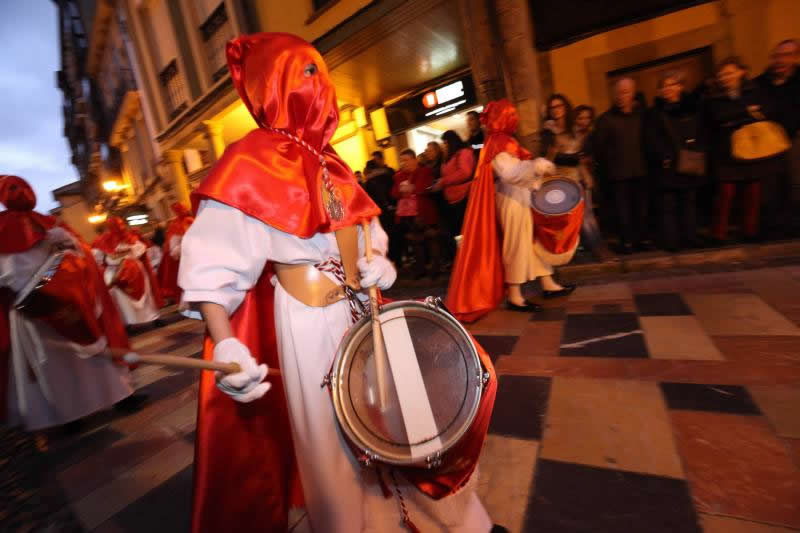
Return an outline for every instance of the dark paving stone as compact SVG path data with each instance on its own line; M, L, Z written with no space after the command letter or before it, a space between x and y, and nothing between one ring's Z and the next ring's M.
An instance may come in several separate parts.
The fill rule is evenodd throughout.
M523 531L531 532L566 533L702 533L696 513L685 481L667 478L540 459L537 464Z
M611 313L622 313L622 304L595 304L592 309L594 313L606 314Z
M691 310L678 293L655 293L653 294L634 294L634 301L640 316L684 316L693 314Z
M747 390L740 386L676 383L661 383L660 385L669 409L708 411L727 413L760 415L761 412Z
M200 371L190 370L186 370L177 374L162 378L137 390L137 393L148 396L145 405L152 404L162 399L199 381Z
M110 520L114 526L113 531L134 533L147 532L188 532L190 527L191 511L192 477L192 466L188 466L168 480L129 505Z
M62 470L73 464L78 463L106 449L115 443L125 438L125 434L115 430L106 425L93 431L72 437L62 437L52 439L49 445L49 451L45 454L49 464L54 470ZM108 421L112 420L109 416Z
M598 357L643 358L649 357L644 338L643 333L633 333L615 338L593 341L580 346L563 347L570 345L604 337L633 332L641 329L637 316L633 313L594 313L592 314L569 314L566 319L559 354L563 356Z
M533 440L541 440L545 416L548 403L551 382L550 378L522 376L501 375L499 379L498 388L492 419L490 423L489 432L495 434Z
M196 439L196 429L188 433L182 437L186 441L191 443L194 444Z
M484 335L476 335L474 338L486 351L489 355L492 361L496 362L497 358L502 355L510 355L513 351L514 347L519 339L519 336L512 336L506 335L502 336Z
M562 307L553 307L551 308L544 308L540 311L532 314L530 320L534 322L541 321L557 321L564 320L567 315L566 308Z

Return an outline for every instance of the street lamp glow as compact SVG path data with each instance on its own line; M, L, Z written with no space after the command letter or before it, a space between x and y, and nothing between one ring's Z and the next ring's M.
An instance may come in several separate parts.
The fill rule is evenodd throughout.
M102 183L104 189L109 192L113 192L121 188L117 181L115 180L108 180Z
M96 214L88 217L88 219L89 223L94 224L99 224L105 221L108 215L104 214Z

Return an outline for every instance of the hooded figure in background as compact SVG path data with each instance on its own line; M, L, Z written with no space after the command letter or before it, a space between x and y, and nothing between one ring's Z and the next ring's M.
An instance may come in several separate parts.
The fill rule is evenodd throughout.
M37 430L68 423L115 404L134 393L129 381L128 369L99 354L109 347L125 349L130 347L123 325L87 244L68 228L53 217L33 211L36 201L35 193L26 181L16 176L0 175L0 202L8 209L0 213L0 420L12 426L20 424L28 430ZM43 287L37 288L38 282L46 277L51 278Z
M106 224L106 230L92 244L92 251L97 262L103 268L105 281L127 326L155 322L159 317L159 310L163 304L157 279L148 251L152 244L126 225L120 217L108 217Z
M192 531L286 531L288 508L304 501L312 530L323 532L406 531L397 500L385 496L373 471L361 468L346 445L338 427L329 391L319 385L330 369L340 340L355 320L353 296L313 303L313 287L341 295L343 286L389 288L397 273L385 256L389 240L376 218L380 211L361 188L353 174L329 144L339 122L335 92L322 56L308 43L290 34L265 33L235 38L227 47L228 64L235 86L259 127L228 148L206 179L191 196L197 217L183 238L179 278L185 304L203 315L209 330L203 357L217 361L238 363L243 372L226 376L202 375L197 428ZM440 520L433 511L416 506L415 498L427 499L433 509L438 503L409 486L408 511L424 531L489 531L488 517L473 494L475 505L450 509L453 523ZM368 221L375 258L364 261L364 237L360 223ZM354 238L356 276L347 272L351 249L344 246L346 234ZM281 369L281 379L264 381L268 366ZM473 529L458 527L466 521Z
M489 102L481 117L487 136L478 163L462 230L463 238L454 263L447 295L446 306L460 321L473 322L497 308L505 296L504 283L508 285L508 305L512 310L535 311L538 305L525 301L521 293L521 284L541 277L543 291L570 291L575 287L562 287L554 282L551 277L554 260L535 242L531 206L531 191L540 188L544 177L554 173L555 165L543 158L531 159L531 154L513 137L518 125L517 111L507 99ZM568 243L568 248L575 249L577 243Z
M191 225L194 219L189 210L183 204L176 202L171 207L176 216L168 225L165 240L163 244L162 259L158 274L161 294L164 299L180 300L181 294L177 281L180 258L181 244L184 235Z

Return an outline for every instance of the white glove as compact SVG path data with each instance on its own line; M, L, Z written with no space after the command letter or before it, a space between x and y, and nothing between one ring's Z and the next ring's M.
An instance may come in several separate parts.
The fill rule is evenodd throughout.
M213 355L214 361L224 363L235 363L240 366L241 372L230 374L217 373L217 385L219 389L227 394L237 401L244 403L249 403L262 397L271 387L271 383L263 381L267 374L268 368L266 364L257 365L256 361L250 353L247 347L236 338L232 337L215 344Z
M367 287L377 285L381 290L385 290L391 287L397 278L397 273L393 264L383 256L375 255L369 263L365 257L361 257L357 262L361 275L361 287Z
M62 227L54 227L46 231L45 240L51 244L65 248L77 248L77 243L75 237Z
M171 258L175 260L179 260L181 252L181 246L182 236L171 236L169 243L169 253Z
M542 157L534 159L534 173L537 178L544 177L555 174L556 170L554 163L547 159Z

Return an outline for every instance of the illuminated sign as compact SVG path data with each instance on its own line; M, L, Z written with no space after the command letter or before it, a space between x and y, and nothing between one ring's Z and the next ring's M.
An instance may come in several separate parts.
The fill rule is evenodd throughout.
M476 91L470 73L440 86L430 88L404 100L395 103L385 108L389 127L393 133L399 133L425 123L477 105Z

